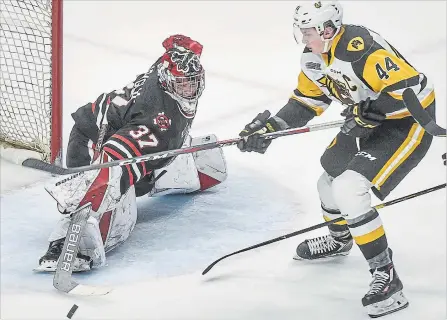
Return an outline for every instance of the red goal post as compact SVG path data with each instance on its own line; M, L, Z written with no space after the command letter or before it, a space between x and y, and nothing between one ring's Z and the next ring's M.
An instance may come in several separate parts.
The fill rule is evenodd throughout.
M7 153L19 154L24 150L36 152L46 161L54 163L62 158L62 83L63 5L63 0L1 0L0 5L0 137L2 144L2 158L8 158Z

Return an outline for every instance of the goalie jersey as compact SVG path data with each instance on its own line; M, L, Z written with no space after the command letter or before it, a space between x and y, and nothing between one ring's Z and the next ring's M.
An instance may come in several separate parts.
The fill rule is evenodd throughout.
M136 157L166 150L180 148L188 135L195 113L185 114L177 101L160 87L157 72L158 60L148 72L137 76L135 80L123 88L109 93L103 93L93 102L79 108L72 116L75 121L75 125L80 132L90 140L91 150L95 148L100 130L103 124L107 123L107 131L103 140L102 150L113 160ZM148 167L145 162L124 166L128 169L123 171L130 185L135 183L155 169L166 166L173 158L169 158L150 161Z
M334 39L330 51L323 54L314 54L306 47L301 58L301 71L298 77L298 84L287 104L276 115L285 120L290 127L299 127L305 125L312 117L321 115L328 107L331 102L335 101L345 106L356 104L369 98L373 101L371 107L376 111L385 115L387 120L404 118L410 115L404 104L402 96L403 92L406 88L412 88L415 92L423 107L427 108L435 99L434 89L432 85L424 74L418 72L397 50L378 34L362 26L350 25L343 25Z

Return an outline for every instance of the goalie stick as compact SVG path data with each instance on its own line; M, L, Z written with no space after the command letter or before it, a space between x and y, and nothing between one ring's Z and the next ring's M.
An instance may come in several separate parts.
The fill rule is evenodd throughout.
M60 291L76 295L85 295L89 296L96 295L104 295L110 292L110 288L85 285L77 283L72 277L74 262L77 256L81 239L85 225L90 215L91 207L91 203L88 203L71 214L71 219L69 224L62 251L58 262L53 280L53 286ZM95 149L93 161L99 156L105 134L108 128L107 119L104 119L104 123L101 123L98 140Z
M430 135L442 137L446 137L446 129L440 126L432 119L430 115L422 106L416 95L412 89L408 88L403 93L403 99L404 103L409 111L413 117Z
M91 165L72 168L65 168L52 164L47 163L41 160L30 158L26 159L22 164L24 166L39 170L48 172L53 174L64 175L104 168L115 166L121 166L153 160L167 158L183 154L191 153L204 150L235 145L244 138L239 137L231 139L208 143L203 144L196 146L187 147L159 152L126 159L119 160L98 164ZM309 125L304 127L284 130L262 135L268 140L280 137L333 128L341 127L345 120L339 120L320 124Z
M89 296L94 295L104 295L110 292L110 288L85 285L77 283L72 277L73 268L75 259L76 259L83 230L90 214L91 204L88 204L76 210L73 214L69 225L61 255L59 259L53 281L53 286L60 291L76 295L85 295Z

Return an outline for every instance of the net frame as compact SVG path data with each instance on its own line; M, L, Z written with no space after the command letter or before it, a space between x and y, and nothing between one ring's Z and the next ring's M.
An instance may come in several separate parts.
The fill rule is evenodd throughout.
M0 71L1 122L5 127L12 126L5 129L0 127L0 141L16 148L32 150L41 153L43 159L52 163L60 163L62 158L62 118L63 110L62 106L63 84L63 0L2 0L0 4L0 37L0 57L2 64ZM41 66L28 67L40 57L36 57L36 53L43 48L49 57L41 58ZM23 65L30 68L27 73L37 74L36 69L49 67L42 75L35 77L25 75ZM34 102L41 96L46 96L44 102L40 101L30 108L28 99ZM33 119L37 123L29 123L28 127L17 125L22 121L26 124L28 119ZM16 129L18 133L10 133ZM32 132L29 137L27 130ZM42 37L36 34L42 32ZM36 112L40 114L34 118ZM39 96L34 98L34 93Z

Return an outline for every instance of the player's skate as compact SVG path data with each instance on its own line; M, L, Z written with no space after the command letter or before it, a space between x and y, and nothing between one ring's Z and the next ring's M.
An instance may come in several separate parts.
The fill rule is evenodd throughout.
M39 259L39 266L34 269L34 271L39 272L55 272L56 270L58 260L63 248L65 238L64 238L51 242L47 251L44 256ZM93 263L92 259L85 255L78 253L74 263L73 272L78 272L87 271L91 270Z
M343 256L349 254L353 244L352 236L349 233L347 236L338 238L328 235L323 236L306 240L299 244L296 250L296 254L293 258L296 260L312 260L331 257L336 256Z
M407 307L409 304L402 291L403 285L395 271L393 264L392 263L384 267L371 271L373 279L370 285L370 289L362 299L362 303L370 317L375 318L380 317L387 314L392 313Z

